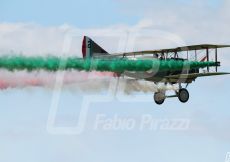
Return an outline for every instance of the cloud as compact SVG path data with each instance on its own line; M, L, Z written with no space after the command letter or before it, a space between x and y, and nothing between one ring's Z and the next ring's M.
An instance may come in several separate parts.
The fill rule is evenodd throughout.
M9 41L15 40L14 45L12 50L21 51L27 53L33 52L42 53L59 53L62 49L64 35L70 31L76 30L80 33L84 34L84 32L89 31L96 33L111 33L119 31L127 31L138 26L142 28L146 27L154 29L167 31L175 34L181 37L189 44L205 42L216 43L229 43L228 39L225 35L229 35L229 18L230 20L229 8L230 4L228 0L222 0L218 1L214 0L192 0L188 1L180 0L171 1L167 0L159 1L146 0L140 1L124 0L126 1L119 1L121 10L127 14L130 14L134 17L139 16L141 21L137 25L129 26L122 24L109 26L99 29L86 29L70 26L66 24L60 26L46 27L34 24L22 23L13 24L5 23L0 24L1 51L8 50L13 47L9 46ZM11 39L8 37L13 37L16 39ZM45 49L42 44L46 44ZM26 48L26 51L24 46L31 46ZM32 37L37 39L28 39Z
M185 1L181 0L171 1L166 0L160 1L149 1L151 0L135 1L127 0L122 2L121 9L127 14L137 15L142 17L142 23L146 25L149 29L156 30L160 30L166 32L171 33L179 37L186 45L199 44L230 44L229 36L230 34L230 15L230 9L229 11L230 3L228 0L215 1L215 0L210 1L206 0L202 1L197 0ZM220 58L223 64L230 66L230 60L229 49L220 49ZM169 46L165 41L161 42L158 44L162 44L164 48ZM126 9L129 8L129 10Z
M152 21L148 19L143 19L137 24L132 26L122 25L114 25L102 28L95 28L83 29L71 26L65 24L60 26L52 27L44 27L36 24L26 23L0 23L0 54L10 54L21 53L25 55L45 55L49 54L54 55L63 55L66 51L67 55L74 55L81 56L81 49L82 39L85 34L96 39L96 43L97 42L109 52L120 52L137 50L141 50L157 48L162 48L166 46L174 46L185 43L177 35L159 29L155 30L150 28L152 25ZM68 44L68 38L70 40L67 52L65 49L65 45Z
M230 43L229 39L226 36L230 34L229 27L230 27L229 20L230 11L229 10L229 1L206 1L208 0L200 1L196 0L188 1L165 1L167 0L159 1L151 1L147 0L141 1L135 1L125 0L122 6L123 10L129 14L138 15L136 14L142 15L143 18L147 18L152 20L152 28L164 30L171 32L182 37L188 44L195 43ZM128 5L130 10L126 10Z
M53 53L60 54L62 50L62 46L65 34L65 33L67 29L62 26L58 27L43 27L38 25L26 23L2 23L4 24L0 24L0 39L1 43L0 47L1 53L6 53L10 51L13 52L27 54L36 54Z
M125 31L127 27L123 26L117 26L109 27L102 29L81 29L64 24L60 26L43 27L37 24L25 23L0 23L0 54L18 53L22 53L26 55L42 55L47 54L58 55L62 55L64 52L64 48L65 40L69 35L73 37L71 41L71 46L68 51L68 54L71 55L78 54L80 57L81 53L81 43L83 35L97 35L108 36L108 33L118 33L116 34L109 34L112 36L118 36L120 31ZM106 43L109 44L111 43Z

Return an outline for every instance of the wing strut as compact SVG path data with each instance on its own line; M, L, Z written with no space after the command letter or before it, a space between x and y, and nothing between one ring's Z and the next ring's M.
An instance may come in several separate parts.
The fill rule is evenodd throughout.
M217 55L218 51L217 47L215 50L215 61L217 64L218 60ZM218 66L216 64L216 73L218 70Z
M206 49L207 62L209 62L209 48ZM209 72L209 68L210 69L208 65L207 67L207 71Z

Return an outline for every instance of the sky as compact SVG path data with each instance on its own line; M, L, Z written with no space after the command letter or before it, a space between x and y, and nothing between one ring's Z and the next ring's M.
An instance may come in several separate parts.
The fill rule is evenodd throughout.
M156 105L153 100L153 92L138 92L127 95L120 93L110 95L109 90L116 88L116 82L111 82L111 85L104 90L91 93L76 90L79 85L61 90L58 89L58 75L56 84L53 82L55 89L34 87L24 88L11 88L0 91L0 99L1 103L0 110L1 115L0 124L0 161L10 162L19 161L25 162L30 161L37 162L66 162L81 161L86 162L97 161L104 162L131 161L135 162L142 161L156 161L169 162L196 161L225 162L227 153L230 152L230 120L229 99L230 93L229 76L224 76L200 78L188 87L190 94L189 103L183 104L176 99L169 99L161 106ZM204 43L225 44L230 44L228 37L230 33L230 16L229 10L230 4L228 0L178 0L172 1L138 0L100 0L96 1L70 0L63 1L27 0L18 1L14 0L0 0L0 55L22 54L32 56L38 56L54 55L63 56L68 55L80 57L82 36L88 35L110 52L117 52L175 47L179 46ZM105 129L99 122L98 129L94 129L101 114L104 122L116 121L117 117L123 121L122 128ZM221 49L219 58L223 66L218 70L230 72L230 62L229 49ZM148 125L141 131L138 126L145 115L150 116L153 120L158 122L157 127L153 129L149 129ZM165 129L161 127L164 123L180 120L179 126L176 122L176 128L183 124L183 129ZM128 118L136 123L132 129L126 129ZM52 126L52 117L56 119ZM82 126L79 133L78 126ZM56 115L52 110L57 110Z

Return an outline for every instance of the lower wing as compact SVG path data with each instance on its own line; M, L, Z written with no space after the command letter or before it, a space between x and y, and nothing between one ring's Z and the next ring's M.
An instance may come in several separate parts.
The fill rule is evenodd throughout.
M185 74L173 75L167 76L164 78L171 79L194 79L198 77L214 76L222 75L226 75L230 74L230 73L220 72L216 72L214 73L197 73Z

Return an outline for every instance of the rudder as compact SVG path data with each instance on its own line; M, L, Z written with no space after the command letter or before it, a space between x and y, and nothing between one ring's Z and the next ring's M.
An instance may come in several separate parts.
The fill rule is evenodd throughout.
M84 35L82 46L82 52L83 58L87 58L98 57L105 55L109 55L107 51L106 51L91 39L89 37L85 36Z

